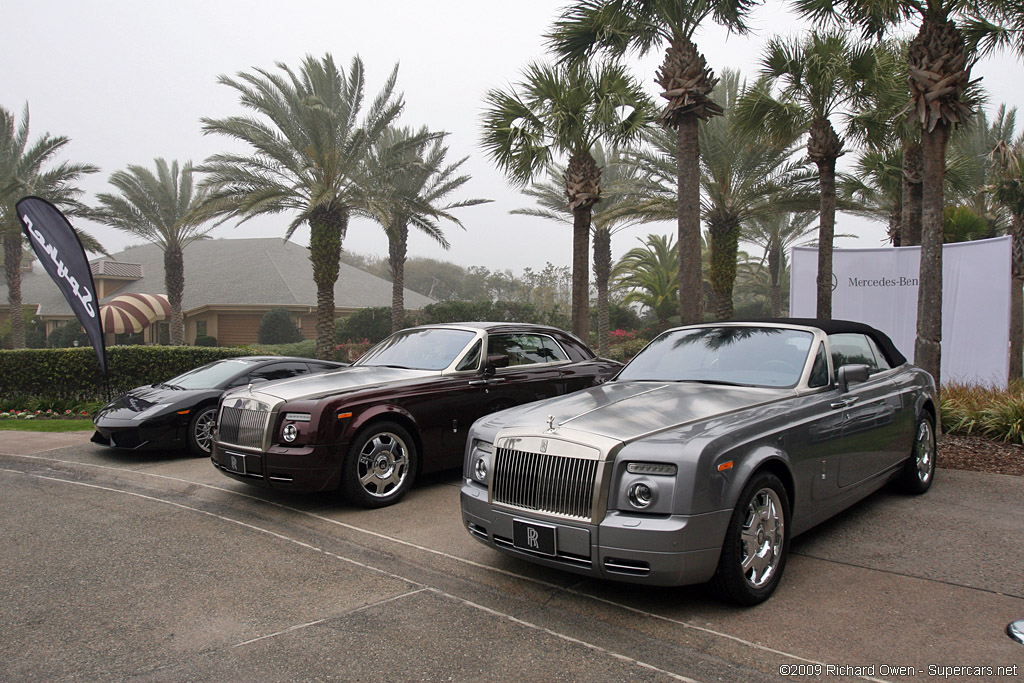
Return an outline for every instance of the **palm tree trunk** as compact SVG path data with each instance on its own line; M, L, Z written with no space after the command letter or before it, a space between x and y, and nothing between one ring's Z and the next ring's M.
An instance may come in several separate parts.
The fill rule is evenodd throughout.
M592 209L590 203L573 209L573 244L572 289L572 332L583 341L589 344L589 241L591 225Z
M680 120L677 130L678 149L677 162L678 183L677 190L677 210L679 261L678 290L681 324L691 324L703 322L703 279L701 270L700 187L698 120L697 116L686 116Z
M736 218L728 218L723 222L709 226L710 244L710 278L715 304L715 315L719 321L731 320L734 316L733 301L733 289L735 281L740 225Z
M902 201L897 198L896 205L890 210L888 219L887 232L890 241L893 247L898 247L902 246L903 233L902 232Z
M783 308L783 295L780 280L780 276L782 256L782 250L781 245L773 245L769 250L767 256L767 262L771 285L771 314L774 319L782 316Z
M599 355L607 356L609 352L609 283L612 259L611 246L611 233L606 229L597 228L594 233L594 266L597 294L598 320L598 333L597 346Z
M1010 330L1010 348L1009 377L1010 381L1023 379L1024 375L1024 331L1024 215L1016 215L1013 220L1011 231L1013 241L1012 254L1011 301Z
M912 183L905 186L905 190L903 214L901 222L903 232L906 237L901 243L902 246L920 246L922 238L922 214L923 188L921 183Z
M347 229L349 214L348 208L330 205L316 208L312 213L309 220L311 229L310 244L310 259L312 263L313 275L317 288L317 317L316 328L317 332L316 351L317 358L329 360L335 348L334 337L335 309L334 288L340 269L341 245Z
M184 330L182 306L184 285L184 266L183 253L180 247L169 247L164 250L165 286L171 311L170 316L169 342L171 346L181 346L184 342Z
M9 315L12 333L12 349L25 349L25 327L21 288L22 235L19 231L17 234L3 235L5 274L8 291Z
M404 327L405 312L404 307L404 267L407 257L408 224L401 220L395 220L387 231L389 239L389 268L392 279L392 307L391 316L393 333L398 331Z
M902 206L901 223L901 238L899 246L917 246L921 245L922 229L922 148L920 143L912 143L905 146L903 160Z
M924 130L922 134L923 165L922 224L919 288L917 316L917 336L915 346L915 363L934 376L936 387L940 386L942 319L942 255L943 233L943 192L947 143L949 135L949 126L940 122L931 132Z
M825 320L832 318L833 252L836 205L836 195L835 174L836 158L830 157L818 162L820 189L820 212L819 225L817 287L817 304L816 313L818 318Z

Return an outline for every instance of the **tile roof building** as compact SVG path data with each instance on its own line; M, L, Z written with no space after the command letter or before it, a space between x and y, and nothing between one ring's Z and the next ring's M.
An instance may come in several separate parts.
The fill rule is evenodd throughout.
M316 290L307 248L278 238L197 240L184 249L185 281L183 304L186 343L193 344L197 335L213 335L222 346L255 343L261 318L272 308L283 307L289 310L306 338L315 338ZM114 297L131 293L165 295L163 253L156 245L147 244L128 248L116 254L90 261L99 301L104 304ZM337 317L344 317L361 308L391 305L391 282L354 267L342 263L334 291ZM74 316L58 288L37 263L33 268L22 272L22 296L24 305L33 309L36 315L47 323L47 333L60 324L74 320ZM417 310L434 302L430 298L405 289L405 305L408 310ZM7 318L6 283L0 282L0 318ZM146 342L157 340L162 322L144 331ZM116 341L108 335L108 344Z

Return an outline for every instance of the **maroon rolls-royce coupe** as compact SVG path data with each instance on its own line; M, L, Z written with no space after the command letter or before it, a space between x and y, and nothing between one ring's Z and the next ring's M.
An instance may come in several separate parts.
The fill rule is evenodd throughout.
M224 474L244 482L289 491L310 492L340 489L352 503L368 507L380 507L397 502L408 490L417 475L460 466L468 429L476 419L498 410L587 388L608 380L622 367L617 362L597 357L583 342L557 328L515 323L462 323L416 327L397 332L375 346L348 368L315 376L240 388L225 394L221 401L211 460Z

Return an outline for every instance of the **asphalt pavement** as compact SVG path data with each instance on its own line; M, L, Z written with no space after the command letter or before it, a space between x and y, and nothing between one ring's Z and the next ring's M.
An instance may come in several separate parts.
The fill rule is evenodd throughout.
M717 603L703 586L661 589L591 580L504 557L472 539L459 522L458 472L422 480L399 505L373 511L352 508L333 496L290 496L253 488L220 475L207 460L176 453L123 454L87 442L90 434L42 434L6 431L0 438L0 681L108 680L171 681L619 681L927 680L1016 681L1024 679L1024 646L1007 637L1006 626L1024 615L1024 478L939 469L933 489L924 497L908 497L884 490L795 540L783 582L771 600L754 608L740 609Z

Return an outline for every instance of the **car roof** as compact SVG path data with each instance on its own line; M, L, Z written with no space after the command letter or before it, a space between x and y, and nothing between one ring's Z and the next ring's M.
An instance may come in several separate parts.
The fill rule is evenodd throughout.
M711 325L719 324L723 325L734 324L741 325L770 324L786 326L796 326L814 328L820 330L827 335L847 333L854 334L864 334L873 339L882 351L890 365L894 367L904 364L908 361L885 333L864 323L846 320L802 318L764 318L727 321L719 323L707 323Z
M422 325L406 329L426 329L437 328L482 330L488 332L520 329L567 334L565 331L555 327L530 323L508 322L478 321L442 323Z

